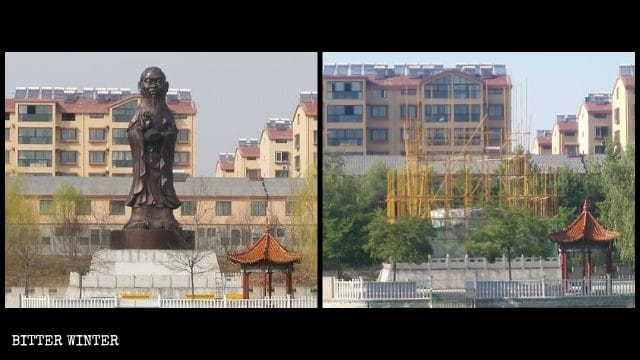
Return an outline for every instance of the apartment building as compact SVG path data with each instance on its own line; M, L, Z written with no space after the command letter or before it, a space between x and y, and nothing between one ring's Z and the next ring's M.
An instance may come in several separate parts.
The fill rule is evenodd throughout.
M216 165L215 173L215 177L234 177L234 153L219 153L219 159Z
M611 130L612 120L612 115L610 94L602 93L590 93L585 99L584 103L580 105L577 113L579 152L581 154L604 154L605 146L605 139L609 138Z
M534 144L532 154L536 154L543 155L552 154L552 130L537 130L536 137L534 140Z
M238 145L234 153L234 177L259 178L261 173L260 168L260 149L257 139L250 139L240 138L238 144Z
M5 98L5 174L18 174L48 176L112 177L117 176L132 176L132 157L126 131L138 106L140 95L131 93L129 88L86 88L82 89L54 87L17 87L14 98ZM195 169L194 151L196 143L194 129L196 108L189 89L170 89L167 95L167 103L173 113L179 131L175 149L174 172L193 176Z
M619 75L615 82L611 93L612 105L612 131L614 140L620 144L621 150L625 150L628 143L635 141L635 65L619 65Z
M404 154L404 134L411 135L414 127L407 129L408 119L418 123L423 135L425 152L430 154L475 153L507 153L511 151L510 137L511 127L511 81L506 72L506 66L497 64L458 64L452 69L439 64L400 64L392 65L356 64L327 64L323 70L323 124L324 128L323 139L327 151L339 151L349 155L371 154L388 155Z
M292 118L293 136L293 168L292 177L301 177L305 178L317 168L318 160L318 111L317 92L313 91L303 91L300 95L300 100L295 110Z
M260 155L260 171L262 177L276 177L285 178L290 177L291 155L291 151L293 148L293 134L291 121L287 118L271 118L266 124L260 135L259 141Z
M578 155L579 144L578 139L578 130L577 115L570 115L558 114L552 132L552 154L562 154L570 157L574 157Z

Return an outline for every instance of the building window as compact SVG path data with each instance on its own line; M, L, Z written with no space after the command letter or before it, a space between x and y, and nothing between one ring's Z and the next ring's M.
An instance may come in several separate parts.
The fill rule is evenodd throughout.
M74 113L62 113L61 116L61 120L64 121L75 121L76 117L76 114Z
M287 200L285 203L285 215L288 216L293 216L295 207L295 202L291 200Z
M176 164L180 164L184 165L185 164L189 164L189 152L175 152L174 159L174 163Z
M416 94L417 93L415 88L413 89L401 89L401 95L411 95L415 96Z
M576 135L575 131L565 131L564 134L565 137L572 137L576 136Z
M609 128L606 126L602 126L604 127L595 127L595 137L608 137L609 135L609 131L608 133Z
M176 141L179 142L188 142L189 140L189 130L187 129L178 129L178 132Z
M42 237L41 240L42 245L45 246L50 246L51 242L51 238L49 237Z
M409 105L403 104L405 105L400 105L400 116L402 120L406 120L407 118L412 119L416 119L417 115L417 105ZM407 107L408 109L408 115L407 112Z
M432 105L425 105L424 108L425 113L424 114L425 122L448 122L450 118L449 117L449 104L434 104Z
M129 151L113 151L112 156L112 165L114 168L119 167L131 167L133 166L132 157L132 153Z
M388 140L388 129L370 129L369 132L369 140L373 142L387 142Z
M438 146L445 145L449 145L449 129L441 128L427 128L427 145L433 145Z
M10 128L5 128L5 142L10 141Z
M249 156L247 157L246 158L247 161L257 160L257 157L253 157Z
M500 119L504 117L504 106L501 104L492 104L488 106L489 118L492 119Z
M9 112L5 112L5 121L9 121L10 119L10 114Z
M251 216L265 216L266 214L266 201L251 201Z
M104 114L98 113L90 113L89 116L89 118L94 119L102 119L104 118Z
M278 178L288 178L289 176L289 171L287 170L275 170L275 177Z
M476 82L460 76L455 75L453 76L454 98L457 99L475 99L480 98L480 85Z
M470 118L469 109L469 105L465 104L455 104L454 107L454 122L469 122Z
M362 146L363 134L363 129L329 129L327 133L327 144L330 146Z
M371 91L371 94L373 98L387 98L387 91L383 89L375 89Z
M82 246L88 246L89 242L89 238L87 237L78 237L78 244Z
M53 200L40 200L39 203L39 211L40 215L53 215L54 211L54 207Z
M314 130L313 133L313 145L317 145L317 132L318 134L317 130Z
M73 151L60 151L60 162L63 164L73 164L77 163L77 152Z
M10 162L10 151L5 150L5 164L9 164Z
M489 88L488 91L488 95L503 95L503 89L501 88Z
M138 105L137 100L134 100L118 107L112 109L112 117L114 122L130 122L137 109Z
M104 172L100 172L96 173L94 172L89 172L88 176L91 177L107 177L108 175Z
M91 229L90 232L90 239L91 245L99 245L100 243L100 230L98 229Z
M594 113L593 116L595 118L602 119L606 119L608 114L606 113Z
M247 167L246 172L246 177L251 179L255 179L260 178L260 169L248 169Z
M104 141L106 138L106 130L102 128L89 128L89 140L92 141Z
M614 111L614 122L615 124L619 124L620 123L620 119L619 108L616 108Z
M173 114L174 116L174 120L186 120L187 118L187 114Z
M353 82L335 81L327 82L327 99L362 99L362 82Z
M62 141L76 141L77 139L77 129L73 128L61 128L59 134L61 142Z
M435 80L429 82L424 85L424 98L444 99L449 97L450 88L451 84L451 75L447 75L442 77Z
M297 133L294 137L294 146L295 148L299 148L300 146L300 135L298 134Z
M197 206L197 205L196 201L184 201L182 202L181 211L181 215L184 216L194 216L196 212Z
M594 153L597 154L604 154L605 152L605 146L601 145L596 145L594 149Z
M18 144L52 144L52 128L18 128Z
M18 167L52 167L52 151L24 151L20 150L22 151L18 151Z
M75 214L78 215L91 215L91 200L79 200L75 202Z
M231 201L216 201L216 206L215 210L216 216L230 216L231 214Z
M18 105L18 121L38 121L51 122L53 118L52 116L53 112L53 107L50 105Z
M502 128L490 128L489 127L487 137L488 135L488 141L501 141L502 139Z
M480 131L476 132L476 128L454 128L454 145L480 145Z
M371 113L371 118L376 119L380 119L380 118L384 119L388 118L388 106L386 105L374 105L370 107Z
M110 210L109 214L112 215L124 215L125 213L125 201L117 200L110 200L109 209Z
M104 164L105 162L105 152L103 151L89 151L89 163L92 164Z
M336 122L362 122L363 109L363 105L328 105L327 110L328 116L327 121L331 123Z
M288 140L286 139L277 139L276 138L275 143L286 144Z
M289 161L289 152L275 152L275 159L276 163L288 163Z
M112 130L112 144L117 145L128 145L129 143L127 132L127 129L121 128L115 128L113 129Z

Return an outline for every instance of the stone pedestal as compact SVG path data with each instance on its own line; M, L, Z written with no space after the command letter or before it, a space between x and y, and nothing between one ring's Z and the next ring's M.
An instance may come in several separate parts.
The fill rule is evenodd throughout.
M110 249L151 249L166 250L191 249L195 249L195 236L194 231L189 230L143 229L125 229L111 231L110 245Z

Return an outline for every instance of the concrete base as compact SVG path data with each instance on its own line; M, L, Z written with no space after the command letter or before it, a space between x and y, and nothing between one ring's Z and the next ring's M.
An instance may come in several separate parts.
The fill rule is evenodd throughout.
M195 249L195 236L194 231L188 230L177 230L173 229L169 230L161 229L126 229L124 230L115 230L111 232L110 245L110 249L118 250L121 249L156 249L160 250Z

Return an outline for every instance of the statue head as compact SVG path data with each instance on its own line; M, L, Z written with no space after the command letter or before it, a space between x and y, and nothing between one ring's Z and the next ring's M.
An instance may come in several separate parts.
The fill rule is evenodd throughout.
M151 97L159 97L163 98L165 97L169 87L169 83L166 81L166 77L164 73L160 68L156 67L147 67L142 73L138 85L141 95L146 98Z

